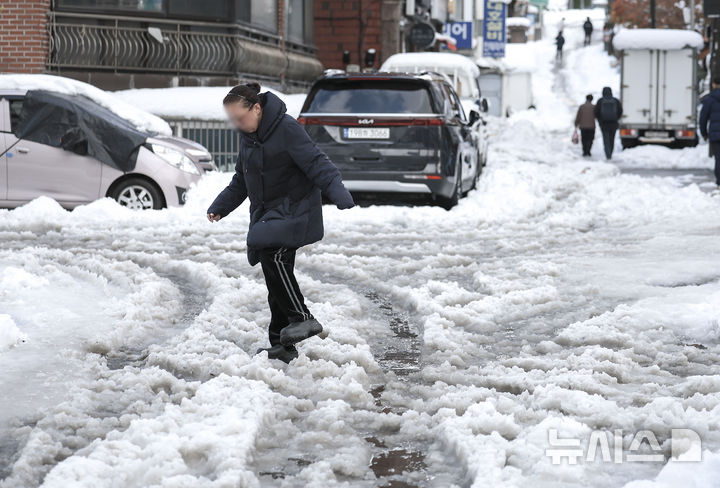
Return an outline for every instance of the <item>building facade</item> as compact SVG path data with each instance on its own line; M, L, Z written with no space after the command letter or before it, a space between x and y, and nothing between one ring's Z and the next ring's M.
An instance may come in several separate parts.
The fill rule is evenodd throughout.
M232 85L243 79L257 79L289 90L306 86L323 71L314 42L313 19L313 0L3 0L0 12L0 72L54 73L82 80L106 89L206 85Z
M349 64L376 69L393 53L426 49L410 42L410 29L418 23L425 23L441 34L445 24L464 22L471 38L481 35L482 1L478 0L1 0L0 5L0 72L52 73L79 79L105 89L209 85L233 85L243 80L254 79L285 91L303 90L327 68L344 68ZM528 0L514 0L512 4L526 4ZM439 41L430 50L443 49Z

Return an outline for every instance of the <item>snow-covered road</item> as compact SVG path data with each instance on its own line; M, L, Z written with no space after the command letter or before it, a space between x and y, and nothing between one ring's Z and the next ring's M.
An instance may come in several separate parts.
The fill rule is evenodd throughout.
M681 479L685 486L710 487L720 474L720 199L685 181L623 173L613 164L580 158L569 140L573 101L589 88L571 72L590 55L598 64L608 61L595 46L569 55L564 93L553 93L552 45L535 45L537 110L494 123L490 161L478 188L450 212L434 207L375 206L342 211L326 207L326 239L299 252L298 279L313 312L330 332L300 345L300 358L288 366L252 354L265 343L268 314L262 275L244 259L247 204L214 226L204 219L205 206L230 177L215 174L202 181L184 208L134 214L105 199L67 213L49 199L39 199L15 211L0 211L0 314L0 334L23 341L12 347L0 344L0 487L179 487L478 486L509 487L608 486L655 487ZM703 463L600 462L554 465L546 454L550 430L587 442L591 431L622 432L625 450L637 431L652 431L667 458L671 428L694 429L703 440ZM661 148L641 148L620 154L620 164L704 166L703 148L675 152ZM612 83L613 69L602 66L592 84Z

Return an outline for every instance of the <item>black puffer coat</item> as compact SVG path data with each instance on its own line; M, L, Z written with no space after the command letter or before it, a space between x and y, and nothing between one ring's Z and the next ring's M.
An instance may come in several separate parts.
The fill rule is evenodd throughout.
M354 205L351 195L343 185L340 172L329 159L311 140L301 125L292 117L286 114L285 104L277 96L268 92L260 95L263 114L257 132L251 134L242 133L236 171L230 183L217 197L206 212L224 217L234 210L249 196L250 202L250 227L247 235L248 259L252 266L259 262L259 249L281 247L296 248L319 241L323 236L322 199L321 192L341 209L349 208Z

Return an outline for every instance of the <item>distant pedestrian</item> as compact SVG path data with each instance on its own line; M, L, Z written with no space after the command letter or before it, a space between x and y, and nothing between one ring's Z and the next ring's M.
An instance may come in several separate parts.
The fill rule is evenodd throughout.
M565 39L561 30L556 37L555 40L557 50L556 53L556 59L557 61L562 62L563 56L563 47L565 43Z
M614 33L614 25L608 22L604 25L603 32L603 41L605 46L605 50L608 54L613 55L614 53L613 43Z
M711 151L715 159L715 164L714 171L717 185L720 186L720 77L714 77L712 84L712 91L704 100L700 116L700 128L701 134L706 141L709 141Z
M583 27L585 35L584 42L584 46L587 46L591 44L591 40L594 27L593 26L592 22L589 17L587 17L585 23L584 21Z
M585 102L578 109L575 121L575 127L580 130L580 137L582 145L583 156L588 157L591 155L591 150L595 135L595 120L593 100L593 95L587 94Z
M606 158L610 160L613 155L615 135L619 125L619 121L623 113L622 105L620 101L612 95L612 91L610 87L604 87L602 93L603 97L598 100L594 110L595 117L598 121L601 130Z

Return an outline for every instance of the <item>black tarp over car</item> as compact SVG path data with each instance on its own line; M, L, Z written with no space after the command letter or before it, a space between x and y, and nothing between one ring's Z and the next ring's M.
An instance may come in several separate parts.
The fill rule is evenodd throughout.
M26 93L15 135L19 139L23 139L64 149L95 158L103 163L125 172L132 171L135 167L138 149L146 140L149 134L139 131L131 124L106 108L83 96L63 94L41 90L31 90Z

